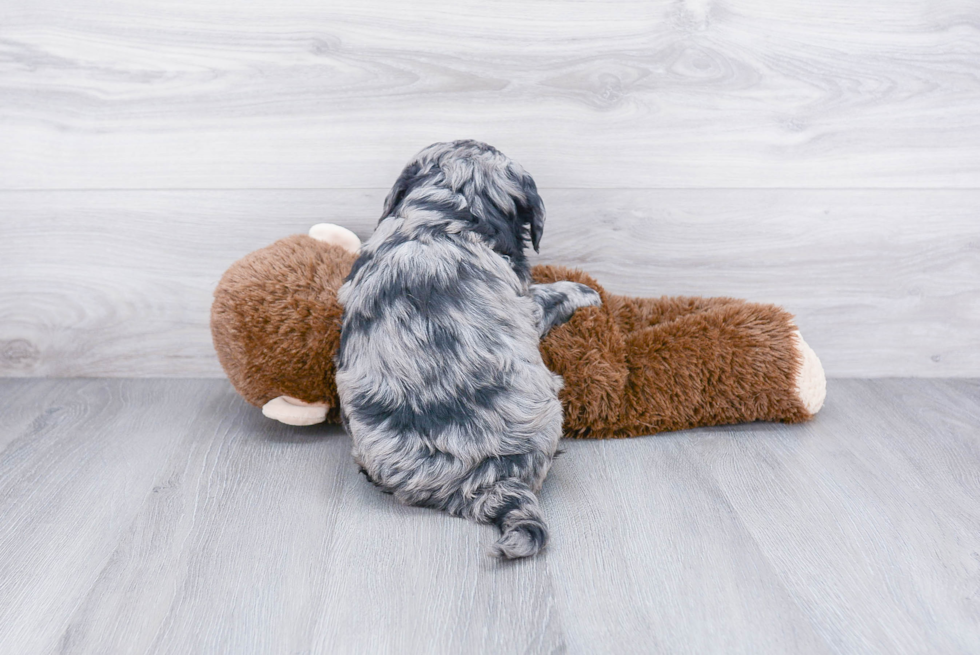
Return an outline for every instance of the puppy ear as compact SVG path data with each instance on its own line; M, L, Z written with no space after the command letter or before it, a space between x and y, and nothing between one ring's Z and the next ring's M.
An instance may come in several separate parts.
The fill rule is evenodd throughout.
M413 162L405 167L386 198L384 204L383 212L380 220L384 220L393 214L413 184L419 173L421 166L417 163Z
M546 212L543 201L539 195L533 178L525 172L520 178L520 185L524 195L524 202L519 202L517 207L518 215L522 225L527 224L530 232L531 242L535 252L539 252L539 246L543 233Z

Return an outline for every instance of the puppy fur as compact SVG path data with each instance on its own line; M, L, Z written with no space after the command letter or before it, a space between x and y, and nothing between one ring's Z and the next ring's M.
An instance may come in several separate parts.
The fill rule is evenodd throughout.
M501 558L534 556L547 542L548 532L535 495L545 479L562 433L561 378L546 369L539 351L539 338L553 326L570 318L576 307L600 303L597 292L571 281L533 288L524 249L528 240L538 249L546 214L532 178L520 166L489 145L471 141L434 144L421 152L404 170L386 200L383 216L374 235L366 242L337 298L344 307L336 377L342 420L353 440L353 456L369 480L404 503L440 509L475 521L496 524L503 533L492 552Z

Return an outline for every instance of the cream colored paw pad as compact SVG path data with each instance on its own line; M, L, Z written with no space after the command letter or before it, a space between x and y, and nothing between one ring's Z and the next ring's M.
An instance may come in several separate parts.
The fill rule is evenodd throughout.
M267 402L262 409L263 414L267 417L289 425L298 426L306 426L325 422L328 409L326 403L315 403L311 404L288 396L280 396Z
M815 414L820 410L824 403L826 395L826 377L820 361L816 354L802 338L797 330L794 334L797 341L797 346L801 354L802 364L796 380L796 389L801 402L810 414Z

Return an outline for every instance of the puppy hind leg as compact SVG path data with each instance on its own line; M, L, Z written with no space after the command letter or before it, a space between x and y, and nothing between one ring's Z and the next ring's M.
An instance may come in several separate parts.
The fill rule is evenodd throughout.
M526 483L513 479L505 479L485 488L470 505L470 517L479 522L496 524L501 531L501 538L492 546L491 554L502 559L517 559L535 555L548 543L548 530L540 510L537 498Z

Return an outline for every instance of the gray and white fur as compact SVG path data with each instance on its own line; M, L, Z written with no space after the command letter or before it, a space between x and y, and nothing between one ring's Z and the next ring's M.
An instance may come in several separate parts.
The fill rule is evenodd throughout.
M535 495L546 477L561 437L562 413L558 395L563 380L545 367L538 349L539 338L553 326L569 319L577 307L600 304L598 294L584 285L567 282L533 286L524 250L528 239L537 251L545 223L544 207L532 178L517 164L492 147L472 140L429 145L406 167L387 198L380 225L364 246L338 296L344 310L336 377L343 422L353 440L353 456L369 480L404 503L435 508L480 522L497 524L502 534L492 553L505 559L534 556L546 543L549 535Z

